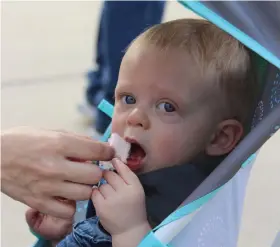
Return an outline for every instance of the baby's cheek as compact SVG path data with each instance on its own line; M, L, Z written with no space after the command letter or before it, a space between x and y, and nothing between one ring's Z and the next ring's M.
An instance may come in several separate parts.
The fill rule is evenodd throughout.
M112 133L116 133L122 137L123 137L124 127L125 129L125 123L123 119L119 116L115 114L112 119Z
M112 133L116 133L117 132L119 128L117 123L116 120L115 121L113 117L112 122Z
M167 165L170 163L174 164L174 161L178 159L181 154L181 150L177 150L181 148L178 147L178 142L174 141L170 142L169 140L162 140L158 143L157 147L157 151L155 154L158 161L159 159L159 163L162 163Z
M167 161L172 163L173 164L177 162L177 160L179 160L182 155L182 154L181 150L177 149L179 148L176 144L165 148L163 154L162 158Z
M158 157L164 164L169 165L171 162L171 165L178 164L182 162L186 162L185 159L188 159L192 152L192 147L191 140L189 141L185 139L187 138L182 138L187 134L185 133L181 133L179 130L178 132L174 131L171 131L165 135L161 136L160 140L158 143L158 150L157 154L160 154L160 157Z

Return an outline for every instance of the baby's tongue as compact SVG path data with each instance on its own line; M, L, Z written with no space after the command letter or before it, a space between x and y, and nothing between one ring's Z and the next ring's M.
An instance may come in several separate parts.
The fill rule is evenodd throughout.
M133 171L135 171L141 168L142 164L141 163L142 160L145 156L146 155L143 149L139 147L134 149L133 149L127 160L127 166Z

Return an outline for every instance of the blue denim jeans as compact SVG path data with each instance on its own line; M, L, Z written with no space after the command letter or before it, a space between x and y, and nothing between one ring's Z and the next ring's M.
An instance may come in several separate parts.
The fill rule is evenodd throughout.
M112 243L111 236L107 233L106 232L99 223L98 217L94 216L96 217L93 217L78 223L73 227L73 231L56 246L58 247L112 247Z

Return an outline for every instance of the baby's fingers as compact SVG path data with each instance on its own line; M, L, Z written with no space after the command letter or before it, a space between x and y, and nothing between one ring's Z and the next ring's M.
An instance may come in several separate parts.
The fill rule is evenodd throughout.
M112 171L106 171L102 174L104 174L104 179L108 182L106 183L110 184L115 191L119 191L119 190L123 189L124 186L127 186L126 182L116 173Z
M64 219L53 217L52 216L43 214L38 211L34 209L29 209L26 213L26 219L27 223L34 233L38 234L42 237L49 240L57 240L62 238L70 232L72 228L72 218L68 219Z
M140 184L140 182L138 178L129 168L129 167L122 162L118 159L113 159L113 165L119 175L124 181L126 184L131 185Z
M100 192L98 188L94 188L92 192L92 196L91 197L93 204L96 209L103 203L105 199L103 195Z
M43 215L37 210L31 208L27 210L25 214L26 221L29 227L30 227L33 231L35 227L36 229L36 225L37 221L41 221L43 217Z

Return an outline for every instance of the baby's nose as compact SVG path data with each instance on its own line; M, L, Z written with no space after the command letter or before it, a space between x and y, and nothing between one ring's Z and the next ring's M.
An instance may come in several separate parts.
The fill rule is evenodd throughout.
M140 127L144 129L148 129L150 126L150 122L148 114L147 115L144 111L137 108L136 108L131 111L127 119L127 124L134 127Z

